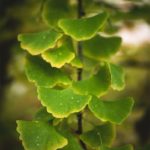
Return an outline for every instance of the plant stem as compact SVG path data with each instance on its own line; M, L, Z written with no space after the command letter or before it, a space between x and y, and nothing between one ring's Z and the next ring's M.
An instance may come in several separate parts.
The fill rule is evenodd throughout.
M77 114L78 123L78 127L77 134L80 134L78 135L82 134L82 112L81 112ZM85 144L81 139L80 142L80 143L83 149L86 150L87 150L87 148Z
M83 116L82 118L82 112L80 112L77 114L78 126L77 134L80 134L78 135L82 134L83 129L82 124L82 120ZM77 0L78 2L78 17L79 19L83 16L85 15L83 8L83 5L82 0ZM77 49L77 53L78 57L82 60L82 46L81 42L78 42ZM78 81L82 80L82 71L84 71L80 68L78 69L77 70L77 79ZM83 149L86 150L87 150L86 146L84 142L80 140L80 143Z

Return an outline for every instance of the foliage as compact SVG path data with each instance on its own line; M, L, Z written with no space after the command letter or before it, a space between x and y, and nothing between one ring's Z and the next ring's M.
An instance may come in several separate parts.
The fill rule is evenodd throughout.
M33 82L37 88L38 97L42 106L42 110L40 110L33 121L17 121L17 131L19 132L23 145L26 150L54 150L58 149L67 150L79 150L91 148L106 150L130 150L133 148L129 145L117 148L111 148L111 144L115 136L115 124L120 124L127 118L133 106L133 98L123 98L120 100L103 100L103 96L108 93L109 88L120 91L124 88L125 81L124 80L125 75L121 67L110 62L110 57L114 55L119 49L121 42L121 37L107 37L100 34L107 22L108 16L107 12L99 12L96 14L89 14L83 17L82 17L81 13L78 19L75 18L75 11L79 6L80 0L73 4L68 0L63 1L55 0L47 0L44 4L42 17L48 25L48 30L46 30L34 33L25 33L18 36L22 48L26 50L29 54L27 54L25 70L29 81ZM100 125L95 125L90 131L84 131L84 125L82 130L82 114L86 113L86 109L91 111L95 117L99 119ZM72 128L68 122L68 117L76 113L78 115L78 129ZM87 70L88 67L90 73L87 75L83 75L83 72ZM93 64L90 69L87 62L92 62Z

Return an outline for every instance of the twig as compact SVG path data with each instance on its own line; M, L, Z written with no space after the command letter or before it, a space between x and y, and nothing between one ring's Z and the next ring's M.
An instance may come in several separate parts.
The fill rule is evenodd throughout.
M78 135L82 134L83 130L82 123L83 117L82 116L82 112L81 112L77 114L78 126L77 134L80 134ZM83 16L85 15L83 8L83 4L82 0L77 0L78 2L78 17L79 19ZM82 47L81 42L78 42L77 49L77 54L80 59L82 59ZM80 68L81 69L77 69L77 76L78 74L77 79L78 81L82 80L82 71L84 71ZM87 150L85 143L81 140L80 139L80 143L83 149L86 150Z

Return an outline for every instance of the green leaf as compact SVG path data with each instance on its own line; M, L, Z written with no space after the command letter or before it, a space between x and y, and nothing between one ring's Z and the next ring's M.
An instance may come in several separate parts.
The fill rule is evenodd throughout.
M81 111L89 102L91 98L90 96L83 96L75 94L70 88L69 88L62 90L55 90L55 89L39 87L38 90L38 96L42 104L42 105L46 107L48 112L53 114L53 116L57 118L61 118L68 117L70 114Z
M103 150L133 150L133 147L130 145L124 145L126 146L116 147L118 148L113 148L103 147Z
M71 17L72 16L72 12L69 4L69 0L47 0L44 5L42 15L43 19L49 26L53 27L57 27L57 23L59 19Z
M17 121L17 130L20 135L20 140L22 140L23 145L25 149L26 150L55 150L64 147L66 144L67 146L67 139L66 139L55 130L54 127L46 123L38 121Z
M83 63L81 61L78 57L75 57L70 63L73 67L82 68L83 67Z
M84 70L82 71L87 70L85 71L90 71L91 73L95 71L97 67L98 69L99 67L100 62L92 59L85 56L83 58L83 62Z
M80 145L79 142L75 136L76 135L71 134L70 131L65 130L67 129L63 129L59 132L68 139L68 145L67 145L60 150L83 150Z
M89 40L83 42L83 54L86 56L95 60L101 61L101 60L110 58L110 56L111 56L117 52L121 44L121 38L119 37L103 37L99 35L96 35L95 37Z
M35 116L35 120L44 121L48 122L53 120L55 118L50 114L48 113L45 107L43 107L39 109Z
M109 70L107 65L104 65L97 74L93 76L88 79L79 81L73 83L73 85L72 85L74 90L80 94L85 94L83 95L92 94L97 96L101 96L104 95L107 91L110 85L110 75Z
M106 21L108 16L107 13L103 12L104 13L101 13L92 17L79 19L63 19L58 22L59 27L63 30L65 34L70 36L74 39L78 41L87 40L93 37L99 30L100 29L101 29Z
M64 63L69 63L75 56L75 54L65 46L61 46L61 47L53 49L54 50L47 51L42 54L43 59L51 64L52 67L60 68L64 65L66 64Z
M102 145L109 146L112 142L115 136L115 129L114 125L113 125L109 123L104 123L106 124L103 124L99 126L97 126L93 129L85 133L83 133L80 137L82 141L83 139L84 143L85 143L91 147L92 148L98 148Z
M62 71L55 68L53 68L47 63L41 59L42 58L29 56L28 55L25 68L26 74L29 80L30 81L34 82L37 86L52 87L58 84L68 85L71 82L67 75L63 72Z
M97 118L103 121L109 121L113 123L120 124L125 120L131 111L133 106L134 102L132 98L128 98L120 100L112 101L103 101L95 97L93 97L89 104L89 107L90 109Z
M109 63L108 64L110 70L111 78L111 87L115 90L122 90L125 86L125 74L122 68L119 66Z
M48 31L44 31L35 33L28 33L20 34L18 35L18 39L21 43L21 47L26 50L31 54L33 55L37 55L42 53L50 48L56 47L55 46L59 38L60 39L62 36L62 34L54 31L55 30L46 30Z

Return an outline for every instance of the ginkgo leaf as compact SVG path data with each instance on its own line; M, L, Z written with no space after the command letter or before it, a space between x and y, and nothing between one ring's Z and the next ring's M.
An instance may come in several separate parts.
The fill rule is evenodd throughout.
M53 30L46 30L48 31L44 31L35 33L29 33L19 34L18 39L21 43L21 47L26 50L31 54L33 55L37 55L42 53L50 48L56 47L55 46L59 38L60 39L62 36L62 34L57 32Z
M61 19L58 23L59 27L63 30L65 34L70 36L74 39L78 41L87 40L93 37L99 30L100 29L101 29L106 21L108 16L107 13L103 12L104 13L101 13L97 15L87 18L77 19Z
M47 63L39 57L36 57L28 56L26 62L26 64L25 68L26 74L30 82L31 81L37 84L35 85L47 87L52 87L58 84L69 85L71 81L70 80L66 74L60 70L51 67L50 64Z
M75 57L70 63L73 67L82 68L83 67L83 63L81 61L78 57Z
M85 56L83 58L83 62L84 70L89 71L92 73L92 71L93 73L95 69L98 68L99 68L99 66L100 62L93 59L89 58Z
M113 63L108 63L109 69L110 69L111 79L111 87L116 90L122 90L125 86L125 74L123 70L120 66L112 64Z
M107 59L118 51L121 44L121 38L119 37L103 37L99 35L96 35L95 37L89 40L85 41L82 43L83 47L83 54L88 57L93 59L96 60L100 61L104 59Z
M71 10L69 3L69 0L47 0L44 5L42 15L43 19L49 26L53 27L57 27L57 23L59 19L71 17L73 16L72 12L72 8Z
M61 47L53 49L54 50L47 51L42 54L43 59L51 64L52 67L60 68L67 63L69 63L75 56L75 54L65 46L61 46Z
M133 147L130 145L124 145L126 146L117 147L113 148L103 147L103 150L133 150Z
M134 102L132 98L126 98L121 100L111 101L103 101L95 97L93 97L89 104L89 107L90 109L97 118L103 121L109 121L113 123L119 124L123 122L127 117L131 111L133 106Z
M43 107L39 109L35 116L35 120L44 121L49 122L53 120L55 118L50 114L48 113L45 107Z
M109 123L104 123L106 124L103 124L99 126L93 127L95 128L89 131L84 133L80 136L81 140L85 141L83 142L85 143L91 147L92 148L98 148L102 145L109 146L112 142L113 138L114 140L115 134L115 129L114 125L113 125Z
M80 143L79 142L76 137L76 135L74 135L67 130L65 129L61 129L61 131L59 130L62 135L68 139L68 144L60 150L83 150L81 147Z
M100 70L97 74L93 76L88 79L75 82L74 81L72 85L74 90L80 94L86 94L84 95L90 94L97 95L95 96L100 96L104 95L107 91L110 85L110 75L109 70L107 65L103 65L105 66L102 66Z
M22 140L22 143L25 149L26 150L56 150L65 146L66 144L67 146L67 139L65 138L60 134L56 131L54 127L44 122L36 121L17 121L17 130L20 135L20 140Z
M70 114L81 111L89 102L91 98L91 96L84 96L75 94L70 88L69 88L62 90L57 90L49 88L39 87L38 90L38 96L42 104L42 105L46 107L48 112L51 113L52 113L53 116L57 118L61 118L68 117Z

